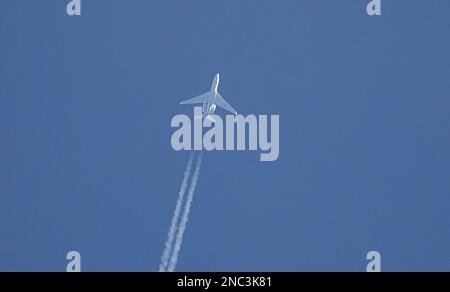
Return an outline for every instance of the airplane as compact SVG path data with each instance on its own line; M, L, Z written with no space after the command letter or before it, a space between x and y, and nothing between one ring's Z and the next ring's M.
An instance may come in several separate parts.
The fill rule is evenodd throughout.
M216 110L216 106L218 106L236 115L237 115L237 111L222 97L218 91L218 87L220 79L220 75L216 74L212 83L211 90L203 94L185 101L184 101L179 104L202 104L202 115L193 118L198 119L205 118L215 123L215 121L212 116Z

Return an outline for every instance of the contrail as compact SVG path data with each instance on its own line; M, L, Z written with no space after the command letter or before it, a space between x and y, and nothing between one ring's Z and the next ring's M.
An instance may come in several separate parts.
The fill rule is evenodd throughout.
M189 216L190 211L196 186L199 176L202 160L203 153L201 151L197 160L195 169L192 180L183 214L181 220L177 235L173 252L170 261L168 269L169 272L174 272L178 259L178 255L183 241L183 237L186 227Z
M180 189L179 194L169 230L167 239L165 243L165 247L162 256L160 265L159 270L161 272L165 271L167 267L169 262L170 252L171 252L177 228L177 224L180 216L184 196L186 192L188 181L191 172L193 161L194 155L194 151L192 151L189 157L188 163L184 173L184 177Z

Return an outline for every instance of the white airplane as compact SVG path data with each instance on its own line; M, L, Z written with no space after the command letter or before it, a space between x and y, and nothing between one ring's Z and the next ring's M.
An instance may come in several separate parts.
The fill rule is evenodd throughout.
M211 121L216 122L212 116L216 110L216 106L218 106L236 115L237 115L237 111L228 103L225 100L218 92L218 87L220 79L220 75L216 74L214 79L212 83L211 90L203 94L188 100L182 102L179 104L202 104L202 115L195 117L195 119L206 118Z

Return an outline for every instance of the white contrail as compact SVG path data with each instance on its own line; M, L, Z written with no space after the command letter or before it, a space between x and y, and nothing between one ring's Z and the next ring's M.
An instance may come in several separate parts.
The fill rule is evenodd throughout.
M184 177L180 189L179 194L169 230L167 239L165 243L165 247L162 256L160 265L159 270L161 272L165 271L167 267L169 262L170 252L171 252L177 228L177 224L179 219L182 207L183 200L185 195L192 166L194 155L194 151L192 151L189 157L188 163L184 173Z
M182 245L184 232L186 228L187 223L196 186L199 176L202 160L202 153L201 151L196 163L196 167L193 175L191 184L183 213L177 235L173 252L170 261L168 269L169 272L174 272L178 259L178 255Z

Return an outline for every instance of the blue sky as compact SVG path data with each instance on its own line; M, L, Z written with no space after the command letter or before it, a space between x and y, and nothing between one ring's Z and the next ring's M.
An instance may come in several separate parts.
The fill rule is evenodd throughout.
M84 0L82 17L66 17L65 1L0 1L0 271L65 271L67 251L80 251L83 271L156 271L189 153L172 151L170 119L178 113L192 114L192 109L177 103L208 90L215 72L221 73L220 93L242 114L280 114L280 158L275 162L263 163L256 152L206 152L177 269L181 271L365 271L367 251L380 251L383 271L450 271L450 98L449 18L450 4L445 1L383 1L382 17L367 17L365 10L366 1L260 1L152 1Z

